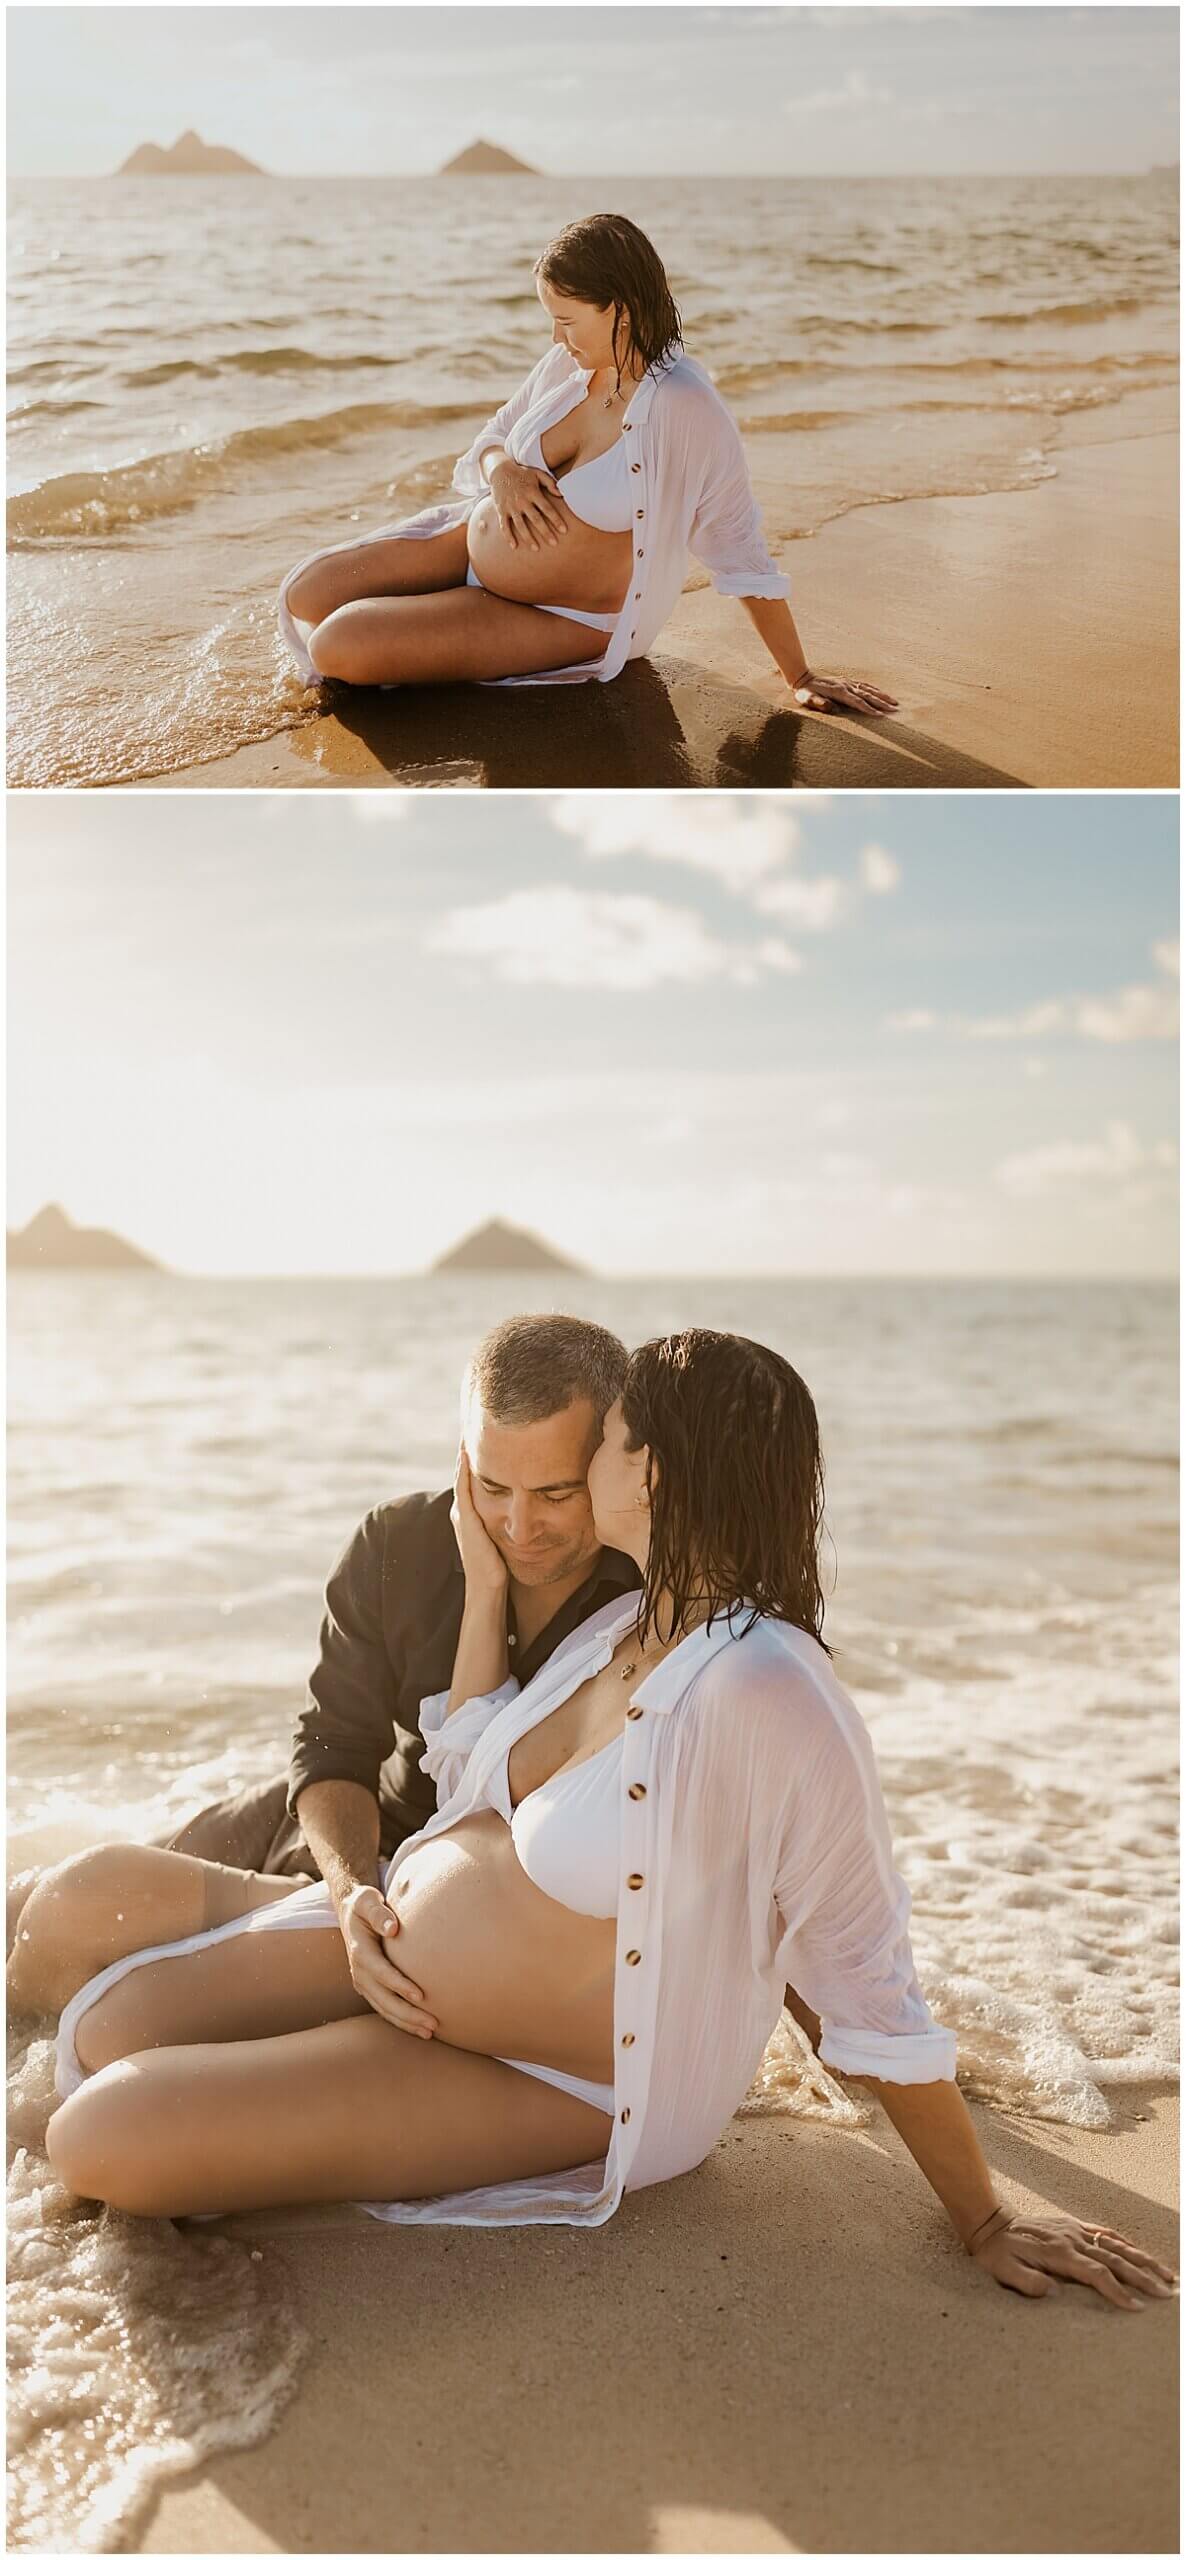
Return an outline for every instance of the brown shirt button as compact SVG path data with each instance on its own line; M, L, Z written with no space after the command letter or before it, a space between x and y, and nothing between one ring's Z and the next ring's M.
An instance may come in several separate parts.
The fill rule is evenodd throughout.
M623 2047L628 2048L632 2046L636 2040L635 2034L629 2031L624 2033L621 2039L621 2043Z
M647 1791L643 1784L636 1782L629 1787L628 1794L631 1800L640 1801L645 1798Z
M628 1966L637 1966L641 1961L641 1951L636 1949L628 1950L624 1959Z
M639 473L641 470L641 466L633 465L630 468L632 473Z
M628 2106L621 2111L621 2122L625 2125L630 2121L631 2111Z
M639 1720L644 1712L641 1707L636 1704L632 1704L627 1710L627 1720Z
M630 1875L627 1879L629 1889L636 1890L641 1889L646 1881L642 1874L636 1873Z

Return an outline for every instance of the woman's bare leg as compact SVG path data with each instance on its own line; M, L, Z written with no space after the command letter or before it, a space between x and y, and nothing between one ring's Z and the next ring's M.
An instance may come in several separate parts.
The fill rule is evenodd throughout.
M610 2127L601 2111L490 2058L410 2036L369 2012L340 2022L259 2041L146 2052L112 2065L67 2100L50 2122L47 2148L56 2173L71 2190L139 2215L188 2215L318 2201L411 2199L571 2167L603 2155Z
M397 537L350 544L321 554L286 584L285 597L290 611L299 622L314 627L340 607L361 598L428 593L466 584L468 562L467 528L464 523L425 539Z
M77 2020L74 2049L84 2070L95 2073L115 2062L157 2047L201 2046L283 2035L368 2012L368 2003L352 1984L344 1941L336 1925L234 1933L186 1954L144 1961L102 1992Z
M16 2009L37 2014L56 2013L89 1980L121 1956L201 1932L301 1889L301 1880L248 1873L172 1851L129 1844L114 1844L83 1852L42 1873L20 1911L8 1972L8 1994Z
M460 585L439 593L367 598L341 606L320 623L307 644L318 673L357 686L391 686L491 680L510 675L539 673L603 657L609 635L561 616L491 594L484 589Z

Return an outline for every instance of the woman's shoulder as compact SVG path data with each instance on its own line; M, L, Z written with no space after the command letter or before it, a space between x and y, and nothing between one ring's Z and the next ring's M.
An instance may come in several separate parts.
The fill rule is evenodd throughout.
M806 1630L779 1618L762 1616L748 1623L740 1616L728 1639L715 1649L698 1685L708 1712L726 1712L736 1716L739 1730L780 1747L793 1740L795 1750L849 1748L856 1735L865 1732L859 1712L839 1679L822 1644Z
M670 414L728 416L728 410L711 376L700 362L682 349L658 363L654 370L656 404L661 404Z

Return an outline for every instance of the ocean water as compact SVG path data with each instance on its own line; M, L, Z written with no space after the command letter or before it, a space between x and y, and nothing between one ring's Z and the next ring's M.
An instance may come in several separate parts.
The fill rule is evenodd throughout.
M309 719L312 710L274 636L274 595L282 571L306 550L408 514L445 491L455 456L547 344L530 272L535 255L561 223L602 203L632 214L667 259L692 351L707 365L740 422L773 544L782 549L851 507L889 498L1032 487L1056 472L1061 420L1176 378L1176 192L1171 174L1141 179L695 180L25 181L12 189L9 261L10 781L31 786L110 782L174 771Z
M1156 1285L575 1280L562 1301L635 1341L682 1322L718 1323L770 1341L794 1360L817 1396L829 1474L828 1639L874 1738L926 1996L960 2038L962 2084L1000 2106L1078 2125L1106 2125L1111 2089L1175 2070L1176 1319L1173 1291ZM221 1791L284 1767L290 1722L315 1648L321 1581L365 1508L399 1491L448 1481L460 1367L475 1337L525 1297L516 1279L254 1282L31 1274L10 1281L10 1866L113 1833L146 1837ZM156 2481L218 2443L252 2441L293 2386L301 2344L244 2244L68 2208L40 2154L49 2083L47 2042L22 2038L10 2058L15 2548L115 2548ZM748 2103L853 2122L862 2111L780 2033Z

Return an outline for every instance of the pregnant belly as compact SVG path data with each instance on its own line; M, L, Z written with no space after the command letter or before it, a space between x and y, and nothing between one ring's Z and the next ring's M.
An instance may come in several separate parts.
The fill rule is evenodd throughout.
M584 523L564 505L566 531L557 543L513 545L502 529L492 497L481 501L469 518L467 532L469 556L484 588L511 600L540 604L569 605L604 614L618 612L625 599L630 574L632 546L629 532L603 532Z
M613 1982L616 1923L571 1912L533 1886L518 1861L509 1829L497 1813L485 1812L466 1817L446 1833L409 1844L387 1885L387 1898L400 1921L397 1961L421 1989L445 2041L477 2051L512 2056L601 2081L612 2081Z

